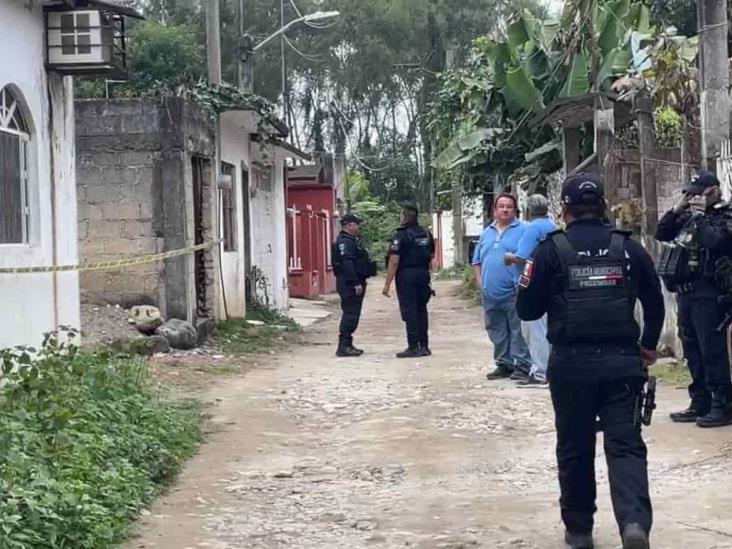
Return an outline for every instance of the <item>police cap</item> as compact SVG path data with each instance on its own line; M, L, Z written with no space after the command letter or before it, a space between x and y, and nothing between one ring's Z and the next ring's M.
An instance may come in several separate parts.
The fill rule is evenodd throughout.
M604 198L604 187L598 175L593 173L580 173L566 178L562 188L562 202L567 205L586 205L590 206L601 205Z
M412 201L406 201L401 204L402 209L406 211L412 211L416 213L419 213L419 207L416 202Z
M340 221L341 225L346 225L350 223L354 223L359 224L361 223L361 219L360 219L353 213L348 213L342 217Z
M693 177L691 181L683 188L683 192L694 195L703 193L708 188L721 186L717 177L713 172L703 171Z

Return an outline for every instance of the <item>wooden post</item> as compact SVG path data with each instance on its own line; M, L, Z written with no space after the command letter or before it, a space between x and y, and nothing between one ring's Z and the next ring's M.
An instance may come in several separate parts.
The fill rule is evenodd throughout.
M702 144L702 163L704 168L716 172L716 160L719 156L722 143L730 137L729 104L728 93L729 83L728 60L728 27L727 0L699 0L697 4L698 8L698 21L700 32L700 64Z
M563 129L563 152L564 170L565 176L578 166L580 158L580 128L576 127L565 127Z
M220 23L219 0L206 0L206 21L207 43L207 56L208 64L209 82L214 85L220 85L222 80L221 69L220 38Z
M641 96L636 101L635 109L638 119L641 180L641 193L643 212L642 218L641 233L644 240L653 238L658 224L658 204L656 167L653 161L656 155L656 145L654 128L653 113L654 102L649 96Z

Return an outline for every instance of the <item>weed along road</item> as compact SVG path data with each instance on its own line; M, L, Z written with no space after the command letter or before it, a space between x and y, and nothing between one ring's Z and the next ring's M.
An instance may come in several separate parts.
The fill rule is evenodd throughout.
M375 283L369 290L357 342L367 353L359 359L336 359L337 316L305 330L302 343L261 361L244 375L223 379L209 389L206 400L212 403L209 434L198 455L190 461L175 486L153 506L137 525L138 536L127 543L127 549L342 548L391 547L442 548L563 548L555 464L553 416L547 389L518 389L509 381L489 382L484 377L492 353L482 327L482 310L453 295L457 282L437 282L438 297L431 303L433 357L400 361L393 354L404 348L404 330L395 301L380 296ZM652 547L663 549L732 548L732 436L732 430L706 432L693 426L671 425L667 412L684 407L687 393L668 383L661 384L654 424L644 432L649 447L651 486L655 515ZM599 491L595 546L601 549L615 549L619 542L609 498L600 435L597 462Z

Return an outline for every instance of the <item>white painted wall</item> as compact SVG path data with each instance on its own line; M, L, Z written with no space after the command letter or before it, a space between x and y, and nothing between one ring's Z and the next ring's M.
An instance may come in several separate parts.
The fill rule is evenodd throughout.
M252 151L255 162L260 165L261 178L250 177L251 186L252 246L253 263L260 271L264 277L261 285L255 284L258 298L276 310L283 312L289 308L289 296L287 259L284 163L287 155L282 149L255 145Z
M234 185L236 210L237 240L236 251L224 252L222 243L220 255L227 309L229 316L242 318L246 316L246 295L245 280L246 272L245 239L252 236L251 227L244 227L243 205L246 191L242 184L242 166L246 167L250 172L251 180L251 133L256 131L257 122L254 113L247 111L230 111L222 114L220 122L221 140L221 161L233 165L235 169ZM222 207L219 201L219 234L223 234ZM221 293L221 305L223 308L223 297Z
M32 129L29 192L31 211L30 245L0 245L0 267L14 267L57 264L74 264L78 262L77 241L73 95L73 81L54 74L47 76L44 64L44 29L43 12L38 4L20 0L3 0L0 4L0 20L2 24L0 35L0 52L4 52L0 66L0 89L11 84L25 103L25 117ZM60 325L80 326L78 273L62 274L0 275L0 302L9 313L0 318L0 348L21 344L38 345L42 340L42 334ZM49 119L52 115L52 129Z
M481 198L471 198L464 201L463 223L464 227L464 234L468 237L479 237L482 233L484 228L483 223L483 208ZM439 233L442 239L441 243L443 260L443 268L449 268L455 265L455 255L453 235L453 211L443 211L440 217L440 229ZM433 223L436 223L437 216L434 216Z

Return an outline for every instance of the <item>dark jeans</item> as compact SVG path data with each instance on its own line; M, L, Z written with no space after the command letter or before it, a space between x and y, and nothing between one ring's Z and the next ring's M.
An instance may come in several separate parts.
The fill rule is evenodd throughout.
M353 344L353 335L358 327L367 284L363 282L364 291L360 296L356 295L354 287L345 283L337 279L337 290L341 300L342 315L339 332L339 347L346 347Z
M430 276L428 269L407 267L399 270L396 277L396 287L401 316L406 325L408 347L413 350L418 347L429 348L429 325L427 305L431 297Z
M691 294L678 295L679 317L684 354L692 377L692 382L688 388L693 407L703 411L709 409L713 393L729 394L731 384L725 330L717 330L725 317L726 309L717 303L716 297Z
M642 439L640 423L636 416L636 400L642 388L642 377L607 380L554 380L550 378L550 386L556 419L557 441L557 455L561 496L560 500L562 520L569 531L576 534L588 534L592 532L596 495L596 485L594 464L596 443L596 417L600 418L604 436L604 447L609 473L611 496L616 519L620 530L630 523L638 523L649 533L652 523L652 509L649 493L647 471L647 449Z

